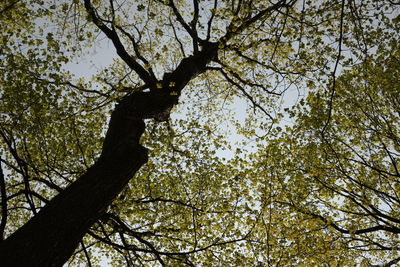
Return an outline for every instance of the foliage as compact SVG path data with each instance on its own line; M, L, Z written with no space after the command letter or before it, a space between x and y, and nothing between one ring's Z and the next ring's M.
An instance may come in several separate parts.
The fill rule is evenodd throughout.
M399 77L399 50L397 44L372 60L368 60L341 75L337 82L329 124L326 123L331 96L319 89L311 91L304 106L300 106L291 114L296 117L295 125L278 134L279 138L269 145L268 154L273 160L271 166L280 176L279 181L282 185L283 197L275 201L280 204L301 213L327 232L327 236L335 236L345 248L354 250L359 259L365 258L365 262L384 262L394 264L399 261L399 171L399 102L400 98Z
M165 86L175 88L175 83L161 84L185 60L198 54L210 44L218 45L217 56L185 84L182 92L172 90L170 95L180 95L180 103L174 107L168 121L146 120L146 131L140 142L149 149L149 161L133 178L105 213L90 229L70 260L72 266L82 264L95 265L100 262L99 251L117 266L155 265L302 266L350 265L354 262L380 262L399 258L399 175L398 171L400 95L399 80L399 5L392 1L374 0L354 1L267 1L227 0L71 1L7 0L0 3L0 115L0 148L4 177L1 184L2 211L1 232L4 239L30 219L57 194L76 181L99 157L110 114L117 103L127 96ZM113 62L90 77L68 71L68 64L78 61L95 47L108 41L115 47L118 55ZM283 101L297 93L308 95L296 107L280 114ZM288 113L294 124L283 129L275 123L286 121ZM236 106L242 100L247 107Z

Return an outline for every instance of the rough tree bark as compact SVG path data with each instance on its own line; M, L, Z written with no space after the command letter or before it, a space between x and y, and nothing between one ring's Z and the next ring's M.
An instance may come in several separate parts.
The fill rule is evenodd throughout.
M140 138L145 129L144 119L152 118L167 119L165 115L178 101L180 93L187 83L205 70L208 63L216 57L218 47L217 43L206 43L201 51L182 60L174 72L165 74L162 80L157 83L162 85L162 89L151 81L149 92L135 92L123 98L113 111L101 154L97 162L72 184L48 203L40 212L4 241L0 243L0 251L1 265L5 267L26 266L62 266L71 256L85 234L122 190L134 175L147 161L147 151L140 143Z

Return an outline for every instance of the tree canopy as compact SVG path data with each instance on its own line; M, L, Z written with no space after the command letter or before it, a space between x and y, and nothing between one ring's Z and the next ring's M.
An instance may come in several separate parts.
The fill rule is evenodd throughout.
M0 3L0 191L1 195L0 262L2 266L62 266L66 261L72 266L98 266L104 258L116 266L337 266L385 264L390 267L400 261L400 176L399 172L400 140L400 45L400 2L384 0L301 0L260 1L244 0L185 0L109 1L87 0L62 1L40 0L5 0ZM94 61L116 51L110 65L99 67L90 75L74 71L72 65L92 56Z

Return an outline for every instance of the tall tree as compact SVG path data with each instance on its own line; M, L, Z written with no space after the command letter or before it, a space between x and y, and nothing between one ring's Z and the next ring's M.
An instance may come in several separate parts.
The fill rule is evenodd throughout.
M400 223L399 174L399 102L400 98L399 77L399 68L400 58L398 42L380 50L378 58L368 60L341 75L337 82L336 92L329 125L326 125L330 97L319 88L310 93L305 104L295 112L297 119L295 125L283 133L269 147L273 161L280 158L281 161L269 164L280 176L280 183L286 187L281 189L282 197L276 201L277 205L282 205L301 213L333 235L350 249L357 251L365 263L373 264L385 262L385 266L394 265L400 261L399 248ZM276 146L282 148L277 151Z
M1 163L5 170L0 173L1 205L1 234L0 253L2 266L60 266L69 260L74 264L85 262L90 266L95 263L94 252L102 251L117 264L133 265L210 264L295 264L299 262L322 263L320 255L328 253L340 263L334 252L344 248L334 242L319 250L322 231L315 235L305 234L292 242L287 235L289 228L280 222L291 222L297 226L291 229L315 229L305 220L298 220L292 209L273 210L273 195L286 192L261 178L266 174L258 171L268 165L251 162L262 154L245 158L240 145L230 159L223 159L215 151L232 151L228 131L236 124L238 133L250 139L244 143L265 145L266 137L278 117L274 115L285 92L324 82L328 100L322 132L327 135L335 119L334 109L337 90L336 76L340 69L374 59L374 52L398 40L398 4L390 1L307 1L283 0L278 1L216 0L210 1L150 0L137 3L116 0L104 1L72 1L8 0L0 3L1 41L0 85L2 102L0 108ZM67 71L67 63L79 59L99 38L105 38L115 49L117 57L113 64L101 70L91 78L78 76ZM248 102L249 111L243 124L234 120L232 106L242 99ZM299 242L295 248L303 252L286 254L293 242ZM304 187L295 185L294 192Z

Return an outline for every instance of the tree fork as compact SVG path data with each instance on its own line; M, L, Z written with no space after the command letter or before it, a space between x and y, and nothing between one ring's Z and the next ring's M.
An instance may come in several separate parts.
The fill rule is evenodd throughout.
M166 73L160 83L162 88L150 87L150 92L135 92L124 97L115 108L112 114L100 157L97 162L80 177L52 200L24 225L0 244L0 256L3 267L28 266L46 267L51 266L62 266L70 257L88 230L123 189L136 172L147 162L147 150L140 143L140 139L145 129L144 119L153 118L158 118L159 114L169 110L178 103L179 95L188 82L205 71L207 64L216 58L218 47L217 43L206 43L201 51L182 60L173 73ZM169 118L164 116L163 120Z

